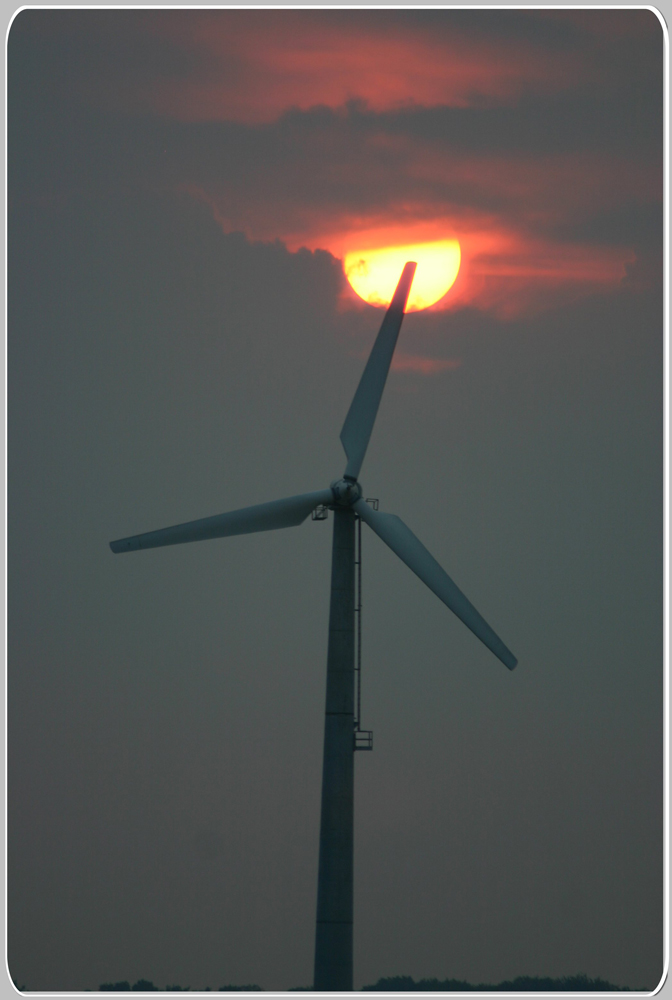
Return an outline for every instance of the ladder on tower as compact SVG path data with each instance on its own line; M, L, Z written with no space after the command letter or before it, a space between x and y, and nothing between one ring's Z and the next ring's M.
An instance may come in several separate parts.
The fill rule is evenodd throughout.
M356 569L356 601L355 605L356 625L355 691L354 746L354 751L371 751L373 747L373 731L361 729L361 667L362 663L361 650L362 616L362 563L361 518L357 515L357 542L355 563ZM379 499L366 498L366 502L371 504L374 509L378 509Z

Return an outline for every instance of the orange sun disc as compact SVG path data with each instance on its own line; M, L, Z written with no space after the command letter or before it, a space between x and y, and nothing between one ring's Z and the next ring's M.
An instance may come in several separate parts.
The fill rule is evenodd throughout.
M373 305L389 305L404 265L408 261L414 261L418 264L408 301L407 311L425 309L441 299L453 284L459 271L461 256L459 242L454 239L435 242L352 251L345 254L343 263L345 275L355 292L365 301Z

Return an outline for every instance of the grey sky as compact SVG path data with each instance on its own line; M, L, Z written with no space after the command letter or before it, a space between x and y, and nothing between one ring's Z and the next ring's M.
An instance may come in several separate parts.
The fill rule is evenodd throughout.
M613 12L604 20L526 12L339 13L341 30L386 45L402 30L419 45L472 45L532 68L515 91L498 79L484 93L404 107L357 103L287 109L262 121L263 102L240 110L233 99L251 78L248 63L219 59L195 13L49 10L19 13L9 39L9 969L31 990L95 990L101 982L140 978L198 988L251 982L279 990L310 983L314 929L331 522L114 558L108 540L328 485L346 464L338 436L382 312L347 299L341 264L314 235L355 217L403 219L404 192L429 219L436 207L517 235L523 248L544 246L554 269L578 250L606 261L623 252L622 277L585 284L564 270L464 305L407 315L397 351L416 360L391 372L361 477L365 492L408 523L520 660L511 675L370 532L365 531L363 724L374 731L374 752L356 757L355 985L398 974L495 982L520 975L591 975L634 988L654 988L662 972L662 468L663 332L661 263L662 33L651 11ZM195 121L188 98L203 83L230 96L219 118ZM273 30L264 27L258 43L271 67ZM226 42L228 10L207 14ZM240 53L251 29L241 12Z

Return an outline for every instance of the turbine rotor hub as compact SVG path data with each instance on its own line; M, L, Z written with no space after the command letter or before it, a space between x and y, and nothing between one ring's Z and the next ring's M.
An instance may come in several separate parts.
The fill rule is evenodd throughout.
M350 506L362 497L362 488L358 482L349 478L343 478L333 481L330 485L335 503L342 506Z

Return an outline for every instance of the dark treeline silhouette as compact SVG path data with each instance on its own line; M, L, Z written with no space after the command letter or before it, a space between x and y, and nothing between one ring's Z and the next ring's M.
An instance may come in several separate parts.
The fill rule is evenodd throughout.
M504 981L498 984L471 984L465 981L453 980L422 979L416 982L410 977L401 976L379 979L376 984L362 987L363 991L398 992L470 992L546 992L629 991L629 987L618 987L600 978L592 979L583 974L559 978L537 977L519 977L510 981Z
M362 986L362 991L397 992L555 992L563 993L574 992L594 992L629 991L630 987L618 987L600 978L593 979L584 974L560 978L524 976L494 984L474 984L454 979L440 981L436 979L422 979L416 982L412 977L400 976L380 979L373 985ZM131 986L128 981L100 984L99 991L162 991L153 982L141 979ZM255 984L239 985L220 986L218 991L240 992L247 991L262 991L262 987ZM189 991L190 987L169 985L162 992L179 991ZM287 991L313 991L311 986L292 987ZM211 991L209 986L195 992Z
M167 992L178 991L190 991L190 986L182 987L178 985L167 985L163 991L151 981L141 979L131 986L128 981L122 981L114 983L104 983L99 986L99 991L140 991L144 992L157 991ZM251 984L243 985L234 985L230 984L219 987L218 991L228 991L232 992L245 991L263 991L260 986ZM199 992L205 992L210 991L210 986L195 991Z
M416 982L412 977L400 976L379 979L374 985L363 986L361 991L394 992L553 992L561 993L580 992L629 992L631 987L620 987L600 978L593 979L583 974L558 978L524 976L494 984L474 984L454 979L440 981L436 979L421 979ZM101 984L97 990L117 992L128 991L157 992L190 991L191 986L167 985L163 990L151 981L141 979L132 985L127 981ZM230 984L218 987L218 991L232 992L263 991L262 987L256 984L236 985ZM288 992L301 991L314 991L312 986L289 987ZM13 980L16 989L21 993L30 992L29 988ZM211 992L211 987L198 988L194 992ZM648 992L643 987L639 992Z

